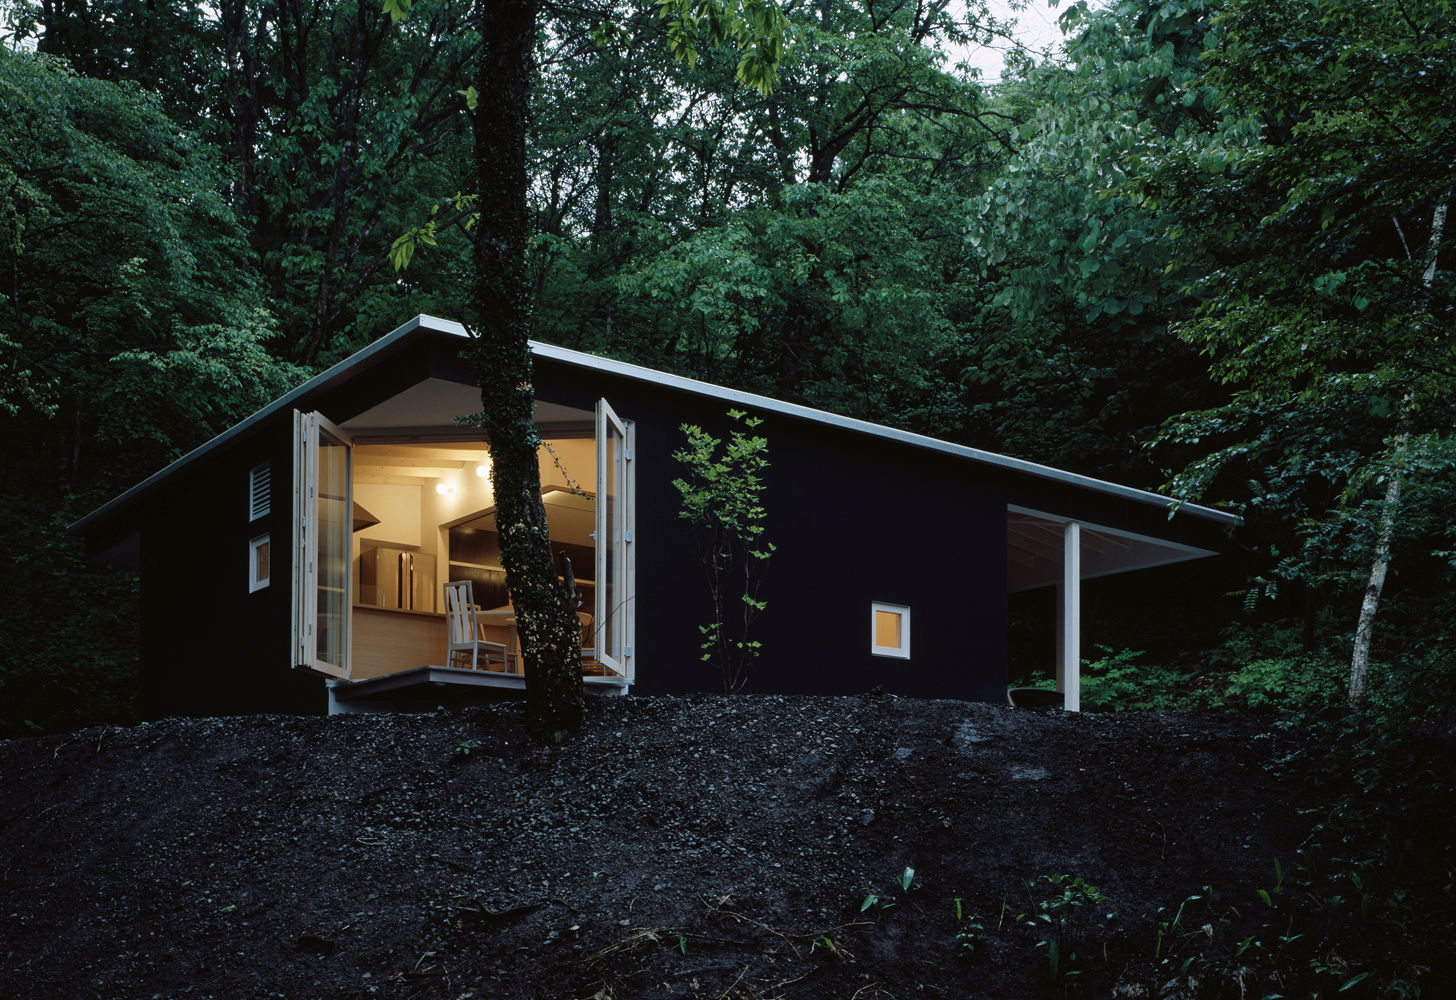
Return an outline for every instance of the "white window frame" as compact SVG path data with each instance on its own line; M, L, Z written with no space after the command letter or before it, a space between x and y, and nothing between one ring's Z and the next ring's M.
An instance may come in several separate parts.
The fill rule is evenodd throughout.
M596 408L595 446L596 450L595 599L595 657L617 678L632 683L635 677L634 641L635 637L635 464L633 458L635 447L635 422L622 420L604 399L599 399ZM613 481L617 492L612 519L607 516L609 481ZM609 575L607 552L610 546L614 552ZM615 448L608 449L609 436L615 441ZM608 607L609 596L617 602L615 607ZM610 480L608 474L609 454L612 467Z
M871 649L874 656L902 659L910 660L911 607L881 602L872 602L872 610L870 623L871 631ZM896 647L880 646L877 641L877 615L882 612L898 615L900 619L900 645Z
M343 446L347 456L341 507L346 517L352 503L352 436L317 412L304 413L294 410L294 439L293 514L291 560L292 564L292 619L291 642L295 667L335 679L349 680L349 652L352 648L352 573L347 571L347 563L341 579L342 589L339 605L343 608L342 635L336 651L341 662L335 663L321 658L319 646L320 535L331 527L320 522L318 506L322 438L329 437L331 446Z
M252 593L268 587L271 581L272 556L270 538L270 533L266 532L250 540L248 555L248 570L249 592ZM259 564L258 555L259 548L264 544L269 545L269 576L260 577L258 573Z

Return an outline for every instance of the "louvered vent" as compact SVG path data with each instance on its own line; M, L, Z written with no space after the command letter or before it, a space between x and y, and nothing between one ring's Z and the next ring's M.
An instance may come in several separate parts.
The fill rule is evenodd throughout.
M249 471L249 498L250 520L256 520L268 514L271 508L271 470L267 462Z

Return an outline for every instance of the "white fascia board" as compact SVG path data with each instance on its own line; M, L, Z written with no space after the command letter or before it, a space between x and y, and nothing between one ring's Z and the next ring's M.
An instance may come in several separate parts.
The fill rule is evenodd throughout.
M1172 513L1184 513L1230 527L1242 524L1242 517L1153 493L1026 461L796 404L533 341L530 348L536 356L721 400L736 406L794 417L913 446L1075 487L1164 508Z
M428 317L418 316L400 327L307 381L181 457L67 527L67 533L81 530L110 512L146 492L163 479L192 464L205 455L247 432L280 411L291 409L295 403L344 379L357 367L367 364L372 358L387 351L423 326ZM460 327L459 335L466 336L464 328Z
M530 346L533 356L723 401L736 406L802 419L916 447L1074 487L1155 506L1233 527L1243 523L1238 516L1106 481L837 414L531 340ZM161 480L301 400L336 383L406 339L427 332L470 338L470 331L459 322L422 314L284 395L69 526L68 532L80 530L146 491Z

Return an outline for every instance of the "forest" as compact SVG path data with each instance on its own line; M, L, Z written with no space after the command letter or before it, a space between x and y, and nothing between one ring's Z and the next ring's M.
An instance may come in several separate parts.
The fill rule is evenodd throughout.
M1456 338L1456 220L1447 220L1456 176L1456 3L1435 0L1062 0L1063 56L1012 55L1000 80L983 80L961 55L1007 31L981 0L785 0L772 79L759 74L713 16L765 4L544 2L536 18L526 153L526 300L532 337L1215 506L1244 518L1221 565L1191 586L1097 623L1105 642L1083 665L1083 708L1257 714L1306 750L1285 760L1318 801L1317 842L1285 902L1310 930L1308 980L1333 995L1364 981L1310 942L1360 939L1373 919L1389 939L1434 942L1448 925L1456 893L1449 839L1428 837L1456 778L1435 765L1456 745ZM79 0L0 0L0 525L7 583L0 601L0 738L136 721L138 585L130 575L89 564L68 523L419 312L458 317L471 309L473 227L502 207L479 187L477 122L507 99L472 86L487 43L481 5L463 0ZM1363 995L1414 996L1429 959L1416 944L1362 987ZM1013 680L1035 683L1024 662L1013 634Z
M1423 712L1451 705L1455 477L1452 198L1456 73L1447 2L1178 0L1062 4L1065 57L1012 56L1002 80L985 83L956 56L1005 30L980 4L785 3L782 55L772 88L746 84L737 53L707 39L683 59L678 25L644 4L547 5L539 15L527 146L531 336L1218 506L1245 518L1196 643L1151 620L1107 634L1123 640L1089 665L1092 701L1111 708L1377 704ZM422 311L452 317L468 307L476 184L471 122L481 25L463 0L422 0L400 21L375 0L227 0L223 4L7 1L0 58L5 305L0 322L0 499L9 582L0 615L0 729L15 735L132 715L136 584L87 564L64 525L287 389Z

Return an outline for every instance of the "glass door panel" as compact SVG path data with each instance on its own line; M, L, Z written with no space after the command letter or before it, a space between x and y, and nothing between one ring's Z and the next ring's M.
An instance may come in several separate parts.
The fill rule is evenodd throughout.
M351 440L347 434L318 413L295 413L295 456L293 549L293 665L339 679L348 677L351 594Z
M628 676L627 664L630 620L628 608L630 598L628 574L628 517L627 426L612 410L604 399L597 404L596 449L597 453L596 536L595 571L596 641L597 659L614 674Z
M321 418L318 433L318 484L316 495L317 548L314 615L317 640L316 660L347 672L349 632L350 534L350 447L340 432L331 432L326 421Z

